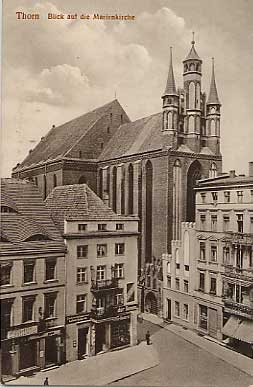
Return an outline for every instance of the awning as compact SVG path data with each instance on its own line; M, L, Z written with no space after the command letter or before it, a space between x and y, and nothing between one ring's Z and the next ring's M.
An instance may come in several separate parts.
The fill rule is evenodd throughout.
M243 320L238 317L232 316L231 315L228 321L227 321L222 330L222 333L227 336L235 338L241 341L253 344L253 321L249 320Z

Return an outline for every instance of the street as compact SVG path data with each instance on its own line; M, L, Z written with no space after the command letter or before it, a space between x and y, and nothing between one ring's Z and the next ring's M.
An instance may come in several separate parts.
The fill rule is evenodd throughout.
M247 387L253 384L253 381L251 377L205 351L186 341L174 334L151 323L145 321L138 324L138 334L140 340L145 340L145 334L148 329L151 334L151 341L157 351L159 356L160 364L153 368L113 383L110 385L119 386L178 386L182 387L187 386L211 386L215 387L234 386Z

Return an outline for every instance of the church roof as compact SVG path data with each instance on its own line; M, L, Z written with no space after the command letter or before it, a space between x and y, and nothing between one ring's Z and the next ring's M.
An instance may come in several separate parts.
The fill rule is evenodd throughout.
M191 60L197 60L201 61L200 57L199 56L196 51L195 46L195 42L193 37L192 43L191 41L192 45L192 46L189 53L185 59L184 61Z
M75 184L73 185L69 185L56 187L47 197L45 203L47 208L51 213L52 219L60 232L64 234L64 220L81 221L96 220L94 221L115 220L125 219L127 217L115 214L86 184Z
M220 106L220 103L217 90L215 78L214 67L214 61L213 59L212 69L212 73L210 86L209 97L208 96L207 104L219 104Z
M129 155L157 150L162 149L163 145L163 134L161 130L162 126L162 114L160 111L159 113L124 124L119 127L113 137L108 143L101 154L99 159L101 161Z
M121 107L117 100L113 100L113 101L72 120L57 127L53 127L48 133L29 154L25 159L18 167L19 168L25 167L51 159L51 160L62 157L68 153L74 145L90 131L98 120L108 113L113 107Z
M177 94L174 75L173 69L172 58L172 48L170 51L170 62L168 75L166 87L164 93L164 95L173 95Z

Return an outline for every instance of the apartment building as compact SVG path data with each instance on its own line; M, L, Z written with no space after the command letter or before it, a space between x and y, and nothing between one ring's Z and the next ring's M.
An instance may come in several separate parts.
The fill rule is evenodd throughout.
M51 212L53 220L64 237L67 249L66 260L66 356L67 362L95 355L101 352L128 345L135 345L137 341L137 294L138 220L135 216L127 216L117 215L85 184L77 184L57 187L49 194L46 200L46 206Z
M1 230L0 253L0 293L1 315L1 368L3 381L11 376L18 376L64 362L64 334L65 315L64 306L65 274L65 247L63 239L52 221L46 209L38 189L34 184L24 180L10 179L1 179Z

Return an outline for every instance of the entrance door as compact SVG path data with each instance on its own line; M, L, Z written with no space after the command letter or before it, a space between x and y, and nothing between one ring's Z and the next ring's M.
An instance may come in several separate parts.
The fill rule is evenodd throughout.
M87 340L88 328L80 328L82 329L78 329L78 359L82 359L87 353Z
M105 344L106 343L105 338L105 325L103 324L97 324L96 327L95 348L96 355L97 353L102 351Z
M36 342L35 340L31 341L27 341L25 340L21 342L20 343L19 347L20 351L20 370L27 369L35 366L36 364Z
M171 299L167 299L167 319L170 320L171 320Z
M215 338L217 338L217 310L209 308L208 315L208 329L209 335Z
M45 340L45 363L46 367L57 364L57 351L56 336L47 336Z

